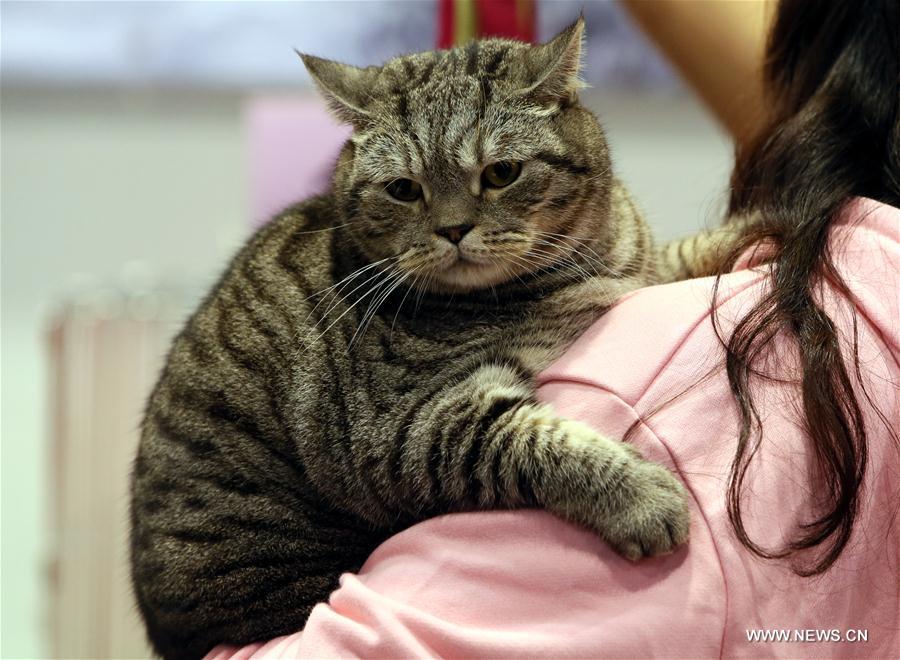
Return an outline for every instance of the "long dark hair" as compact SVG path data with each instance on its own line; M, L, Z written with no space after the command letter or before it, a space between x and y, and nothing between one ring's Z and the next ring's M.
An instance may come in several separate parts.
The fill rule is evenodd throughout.
M753 217L748 230L719 269L724 273L742 251L762 240L773 246L770 291L724 340L728 381L741 413L742 427L727 493L728 514L740 542L762 558L792 558L795 572L809 576L827 571L847 545L854 525L867 462L867 430L851 374L861 383L854 336L852 355L842 355L834 322L816 301L815 291L825 278L849 298L850 294L833 265L827 243L829 227L852 198L863 196L900 207L900 2L896 0L782 0L769 39L764 73L772 109L766 125L750 143L739 147L731 183L729 217ZM763 548L750 538L743 524L741 503L746 472L760 441L760 421L751 392L751 380L765 377L758 365L770 339L781 332L793 337L801 366L799 411L818 470L816 492L824 493L824 506L782 549Z

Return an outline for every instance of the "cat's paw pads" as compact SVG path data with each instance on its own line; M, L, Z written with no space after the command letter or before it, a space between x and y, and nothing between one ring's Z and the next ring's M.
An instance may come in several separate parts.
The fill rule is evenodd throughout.
M682 485L671 472L661 465L641 460L635 463L634 471L629 477L629 489L631 494L621 507L609 519L603 531L603 536L618 553L628 559L635 561L642 558L671 553L688 539L690 518L687 503L687 493Z

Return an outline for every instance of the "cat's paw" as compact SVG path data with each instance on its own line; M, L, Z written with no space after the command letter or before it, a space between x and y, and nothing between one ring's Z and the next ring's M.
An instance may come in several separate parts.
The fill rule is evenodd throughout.
M520 412L528 415L528 429L549 429L555 442L539 455L545 471L536 493L540 503L559 515L594 530L610 544L614 550L627 559L635 560L669 553L687 540L690 523L687 502L687 492L675 476L661 465L645 460L634 446L605 438L588 425L573 420L559 419L547 406L536 406Z
M556 477L544 503L550 509L562 516L593 529L609 543L616 552L631 560L669 553L688 539L689 519L686 491L677 478L662 465L645 460L637 449L631 445L607 439L585 424L570 420L555 421L558 429L564 432L563 451L558 460L551 463L550 473Z
M636 457L629 467L629 473L624 480L627 484L627 491L604 521L601 534L616 552L628 559L635 561L642 558L671 553L688 539L690 520L685 489L675 476L663 466Z

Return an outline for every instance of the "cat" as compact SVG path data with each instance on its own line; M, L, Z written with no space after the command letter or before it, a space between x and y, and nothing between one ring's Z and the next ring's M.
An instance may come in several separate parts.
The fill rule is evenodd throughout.
M137 601L155 651L170 658L201 656L219 642L242 644L301 630L314 604L327 598L341 572L357 570L380 541L422 519L449 512L538 506L592 530L630 560L668 552L687 540L689 520L684 489L669 471L579 422L563 419L535 399L533 376L555 359L621 295L659 280L661 271L651 237L623 185L614 177L601 124L578 100L583 20L579 20L552 40L538 47L500 38L475 41L465 47L398 57L379 67L358 68L302 54L303 62L335 115L355 128L336 162L330 191L288 209L252 236L176 338L147 406L132 478L132 578Z

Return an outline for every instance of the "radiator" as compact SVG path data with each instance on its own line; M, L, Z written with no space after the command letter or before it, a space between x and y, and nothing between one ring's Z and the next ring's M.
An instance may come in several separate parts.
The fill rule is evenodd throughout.
M47 332L50 367L51 438L50 557L49 579L52 646L54 657L121 658L146 657L150 655L130 587L128 539L129 477L137 443L142 411L161 364L168 344L183 315L182 296L155 293L136 295L103 295L88 302L66 304L53 314Z

